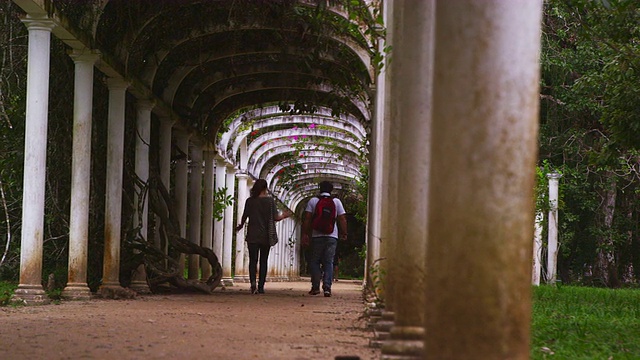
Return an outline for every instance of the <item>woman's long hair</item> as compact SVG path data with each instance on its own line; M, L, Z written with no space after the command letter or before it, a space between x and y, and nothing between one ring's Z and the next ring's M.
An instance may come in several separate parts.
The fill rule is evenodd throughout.
M267 183L265 179L257 179L250 191L250 197L258 197L263 190L267 189Z

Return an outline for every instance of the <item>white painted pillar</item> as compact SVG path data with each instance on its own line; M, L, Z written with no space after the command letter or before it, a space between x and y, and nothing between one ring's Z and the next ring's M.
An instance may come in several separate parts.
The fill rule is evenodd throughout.
M41 285L42 275L43 249L44 211L46 166L49 82L50 60L50 42L51 32L55 25L52 21L43 15L42 19L29 16L23 21L29 31L28 50L25 142L24 172L23 179L23 204L20 267L20 278L19 285L14 294L14 299L29 304L41 304L50 302Z
M93 83L94 65L100 56L95 52L87 49L83 51L74 50L70 55L75 64L74 97L74 110L73 143L70 216L69 231L69 267L67 284L62 293L62 297L69 300L88 300L92 297L87 282L87 270L88 248L90 192L91 144L91 137L93 101Z
M202 147L193 143L190 149L191 159L191 163L189 201L189 241L200 246L201 236L202 180ZM188 279L192 280L196 280L200 278L199 270L200 268L200 255L194 254L189 254Z
M221 220L215 219L214 224L214 245L213 249L220 262L221 266L224 266L223 250L224 224L224 218L225 212L223 212L223 216ZM226 186L226 164L223 158L219 156L216 156L216 164L215 189L217 193Z
M410 91L392 92L390 103L391 120L394 124L394 131L400 140L397 155L397 189L397 201L386 206L396 206L396 235L393 245L393 251L389 251L388 274L394 283L394 292L403 296L394 296L394 324L390 330L390 340L385 342L382 348L382 359L395 359L399 356L422 358L423 352L424 322L424 293L425 255L427 244L427 232L430 173L431 115L432 108L434 16L435 5L432 0L415 1L395 0L393 4L393 33L406 35L394 38L393 49L393 61L390 65L390 85L392 89L411 89Z
M169 193L171 190L170 182L171 166L172 127L175 122L167 117L163 117L160 119L159 140L159 170L162 183ZM164 254L168 254L168 242L162 243L159 234L159 228L156 228L156 234L155 243L158 248L162 250ZM159 225L160 221L159 217L156 217L156 224Z
M233 286L232 271L232 246L234 230L234 205L238 202L234 197L234 204L231 205L225 208L224 213L224 225L223 248L223 265L222 263L223 275L222 280L226 286ZM226 180L227 196L235 197L235 169L232 164L227 165Z
M108 78L107 83L109 91L108 127L107 142L107 172L105 208L105 241L102 288L120 288L119 272L120 268L121 228L123 171L125 115L125 107L126 93L129 83L121 78Z
M547 269L547 284L556 285L557 271L558 243L558 188L559 180L562 175L556 172L547 174L549 185L549 205L550 209L548 215L548 246Z
M543 228L542 224L543 220L543 214L537 211L535 219L534 231L533 252L532 279L532 285L536 286L540 286L540 282L542 255L542 234Z
M175 170L175 180L174 197L180 229L180 237L187 239L187 230L186 226L187 218L188 177L188 166L189 142L190 134L183 130L179 130L176 134L176 145L183 153L182 157L176 161ZM183 253L179 259L179 266L181 270L180 274L184 273L185 261L185 257Z
M215 168L214 163L215 152L212 150L205 150L204 155L204 195L202 217L203 219L202 224L201 243L202 247L213 249L213 209L214 171ZM211 276L212 272L211 264L209 264L208 260L203 258L201 263L202 279L206 281Z
M425 292L425 356L436 359L529 359L531 306L531 240L533 236L535 169L537 153L539 90L539 65L542 1L524 0L457 0L436 2L436 28L431 157L429 197L429 213ZM393 35L399 37L420 36L408 28L405 33ZM401 89L407 94L414 89Z
M243 282L248 279L248 265L244 261L245 235L245 228L240 231L236 232L235 263L234 281L239 282ZM239 172L237 175L238 183L238 187L237 191L238 195L237 206L237 218L239 223L244 210L245 203L248 197L249 190L247 187L247 183L249 176L245 173Z
M149 157L151 122L151 111L155 105L154 101L144 100L137 100L136 141L135 172L139 179L146 185L149 179ZM134 199L134 204L136 211L133 223L133 227L140 227L139 234L146 242L148 239L148 195L145 193L141 199L137 195ZM147 294L151 292L148 286L146 272L144 264L140 264L133 274L130 287L138 293ZM136 191L139 193L146 191L141 187L137 187ZM138 203L142 200L142 204Z

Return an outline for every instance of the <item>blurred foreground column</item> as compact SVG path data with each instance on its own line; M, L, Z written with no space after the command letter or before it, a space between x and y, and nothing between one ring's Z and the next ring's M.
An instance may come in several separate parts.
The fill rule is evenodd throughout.
M528 0L458 0L436 2L436 27L431 168L429 195L429 217L426 259L425 314L425 358L436 359L529 359L531 266L534 211L534 187L537 139L540 32L542 1Z

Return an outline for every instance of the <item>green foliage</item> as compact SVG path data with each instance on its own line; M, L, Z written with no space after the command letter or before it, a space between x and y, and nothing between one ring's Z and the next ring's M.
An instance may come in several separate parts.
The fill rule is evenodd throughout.
M17 284L9 282L4 281L0 281L0 306L5 306L10 304L11 303L11 299L17 287Z
M218 221L222 221L225 208L233 205L234 199L232 195L227 195L227 188L225 187L214 190L213 214L214 218Z
M542 286L534 288L531 350L530 359L636 359L640 357L640 344L637 340L640 335L640 292L636 289L617 290L563 286L557 287Z

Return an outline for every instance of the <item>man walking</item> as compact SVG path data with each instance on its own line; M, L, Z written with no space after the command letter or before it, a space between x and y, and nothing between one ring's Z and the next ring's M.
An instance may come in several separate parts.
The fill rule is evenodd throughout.
M330 297L333 278L333 262L339 234L342 241L347 239L347 228L346 213L340 200L331 196L333 185L327 181L321 181L319 185L320 195L310 199L306 207L302 230L302 242L303 246L311 245L311 252L310 265L312 286L309 295L316 295L320 293L321 265L324 272L322 277L324 297ZM311 234L311 241L308 239Z

